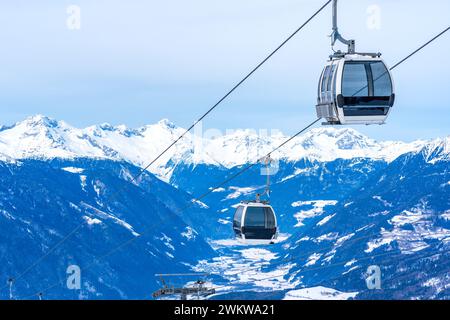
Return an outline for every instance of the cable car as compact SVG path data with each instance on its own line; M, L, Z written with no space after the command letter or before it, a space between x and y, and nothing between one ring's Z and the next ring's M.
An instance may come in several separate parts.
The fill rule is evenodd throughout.
M233 224L233 229L237 239L245 243L266 244L273 243L277 236L277 220L273 208L267 202L255 201L249 201L247 202L241 202L237 207L234 215Z
M381 58L381 53L355 53L355 40L345 40L339 32L337 24L337 0L333 0L333 31L331 35L331 43L333 47L337 40L348 46L347 54L339 51L331 55L321 74L318 86L316 111L318 117L326 120L325 124L384 124L395 101L394 85L392 76L389 69Z
M344 54L341 56L333 56L323 69L319 82L317 104L316 109L318 117L326 119L328 124L383 124L388 116L395 99L394 87L392 77L389 70L384 62L378 54L374 55L370 54Z
M274 210L268 201L262 201L260 198L265 195L270 198L270 178L271 170L270 165L272 161L270 154L262 159L265 163L266 179L266 185L264 193L256 195L256 200L248 201L244 201L239 204L236 209L233 220L233 230L237 239L242 242L252 244L271 244L276 240L278 232L277 220Z

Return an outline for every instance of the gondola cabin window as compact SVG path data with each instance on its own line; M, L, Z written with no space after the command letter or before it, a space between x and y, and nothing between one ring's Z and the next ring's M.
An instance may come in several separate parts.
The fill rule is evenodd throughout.
M258 227L265 227L265 212L264 207L248 207L246 212L245 219L245 226Z
M244 209L244 207L243 206L239 206L236 210L234 217L234 221L233 222L235 227L241 227L242 216Z
M344 97L361 96L368 96L369 94L368 78L365 65L364 63L345 63L344 68L342 83L342 93Z

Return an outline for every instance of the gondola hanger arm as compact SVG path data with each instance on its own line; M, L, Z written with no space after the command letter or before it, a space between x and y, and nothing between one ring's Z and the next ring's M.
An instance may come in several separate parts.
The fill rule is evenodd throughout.
M348 53L352 54L355 53L355 40L348 40L346 39L339 33L337 19L337 0L333 0L332 7L333 14L332 15L332 22L333 24L331 38L331 45L334 46L337 40L344 44L348 46Z
M266 168L265 167L266 179L266 186L264 192L261 194L256 195L259 197L266 195L270 198L270 175L269 168L273 160L270 154L268 154L268 155L261 159L260 158L260 162L264 164Z

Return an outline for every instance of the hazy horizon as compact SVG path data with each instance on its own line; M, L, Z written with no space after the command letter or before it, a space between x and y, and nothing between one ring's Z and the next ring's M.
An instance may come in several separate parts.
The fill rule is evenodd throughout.
M138 0L127 1L79 0L61 2L21 0L13 3L2 3L0 13L0 40L4 46L0 77L0 123L10 124L35 114L43 114L79 127L107 122L113 125L124 124L129 127L137 127L166 118L183 128L188 127L322 5L322 1L258 0L216 2L197 0L188 3L178 0L167 3ZM315 119L316 86L323 65L330 53L331 7L330 5L202 122L205 128L231 129L236 128L276 128L288 134L293 134ZM450 31L393 71L396 90L396 103L384 126L351 126L357 130L377 140L398 140L409 141L449 135L450 103L441 99L441 93L448 91L450 65L442 61L442 53L450 50ZM431 1L346 0L339 2L339 26L344 37L356 39L357 51L380 51L390 67L448 26L449 1L439 0ZM80 7L80 29L68 28L69 4ZM370 26L376 8L378 23Z

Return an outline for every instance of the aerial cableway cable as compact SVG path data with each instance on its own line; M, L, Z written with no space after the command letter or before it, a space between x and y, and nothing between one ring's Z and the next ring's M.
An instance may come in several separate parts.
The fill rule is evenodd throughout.
M448 27L441 32L430 40L394 65L391 70L397 67L430 44L437 39L450 30L450 27ZM110 251L106 254L100 257L95 259L89 266L90 266L96 263L100 260L109 256L116 252L120 249L128 245L145 234L151 230L149 230L136 237L132 238L124 242ZM237 173L231 177L228 178L221 183L215 187L218 188L223 185L229 182L244 172L250 169L246 165L241 173ZM192 204L210 194L215 189L211 189L206 192L200 196L192 200L190 204L181 210L185 210L192 206ZM39 292L39 293L47 291L61 283L61 280L53 285L44 290ZM285 142L274 150L277 150L289 142L285 140ZM299 135L301 133L297 133L297 134L290 138L289 137L289 141L293 139L294 137ZM32 297L37 295L38 293L29 296L27 297ZM316 119L314 123L319 120L321 119ZM300 130L304 132L304 129ZM156 222L155 224L152 226L156 226ZM360 238L366 238L365 236Z
M262 66L276 53L311 21L324 9L328 6L332 0L328 0L311 16L276 48L234 86L200 117L187 129L155 158L135 175L131 177L131 181L134 182L152 166L157 161L176 144L201 121L205 118L225 100L239 87L248 79ZM16 277L12 277L8 280L16 281L21 278L44 259L51 254L68 239L80 229L85 223L84 221L76 227L70 232L52 248L34 262ZM115 199L117 195L123 192L129 185L125 185L110 197L110 200ZM10 285L8 282L7 284L0 288L0 292Z
M196 202L210 194L214 190L224 185L254 166L256 164L252 164L245 167L237 173L225 180L214 188L209 190L200 196L192 200L192 202L181 210L185 210L190 207ZM390 68L391 70L397 67L440 37L448 31L450 30L450 27L448 27L434 37ZM37 260L39 262L31 264L31 268L27 268L26 272L41 262L47 256L56 250L57 247L59 246L77 231L81 227L78 226L64 238L60 242L41 258ZM138 236L131 239L121 244L100 258L94 259L94 262L89 265L96 263L101 259L109 256L118 250L131 243L148 232L144 232ZM272 151L272 153L282 147L294 138L316 123L319 119L316 120L283 143ZM275 50L264 62L280 48L298 32L303 27L301 27ZM303 26L319 13L323 8L331 2L330 0L303 25ZM44 290L39 292L40 293L44 292L56 286L62 282L60 281ZM141 170L139 175L135 176L135 180L146 171L145 170ZM233 91L238 87L236 87L225 96L225 99ZM246 77L244 81L257 69L257 68ZM207 116L212 110L205 114L203 118ZM19 277L23 277L24 273L22 272ZM34 294L28 297L36 296L38 294ZM1 289L2 290L8 286L8 284ZM148 169L149 166L145 167Z
M69 233L56 244L47 252L29 266L18 275L16 277L8 279L8 284L2 287L0 291L4 289L8 286L12 284L23 277L25 275L32 269L41 262L48 256L52 253L63 243L79 230L83 225L84 224L80 224Z
M279 145L266 155L256 160L256 162L247 165L237 172L230 177L226 179L215 187L210 189L204 193L200 196L191 200L188 205L187 205L175 213L180 214L197 203L202 199L211 193L212 191L217 189L241 175L257 164L260 160L265 158L272 153L276 152L287 144L295 138L310 128L321 119L316 119L292 136L287 139ZM151 225L138 235L123 242L111 250L107 253L99 257L94 258L92 262L86 267L81 269L86 270L94 265L101 260L111 255L126 246L132 243L136 240L141 238L145 235L154 231L153 227L157 225L162 225L170 220L166 218L163 222L159 222ZM52 288L65 281L66 280L61 280L56 283L52 285L44 290L39 292L40 293L44 292ZM34 294L29 297L36 296L38 294ZM26 297L23 299L27 299L28 297Z
M226 179L216 186L211 188L207 191L198 197L193 199L192 201L195 202L199 201L207 196L216 190L220 188L250 169L260 162L262 160L266 158L283 147L291 141L306 131L310 128L320 120L320 118L318 118L296 133L267 154L260 158L255 162L253 162L245 166L240 170L236 173Z
M402 59L391 67L390 70L394 69L406 61L414 55L423 49L437 39L448 31L450 30L450 27L448 27L442 31L438 34L415 50L404 58ZM193 201L199 200L205 197L216 190L229 182L249 169L256 164L250 164L234 175L227 179L223 182L215 187L209 190ZM367 238L375 236L373 235L367 235L369 236L364 236L356 238L349 240L350 241L361 240ZM288 140L292 140L296 136L300 135L300 132L295 135ZM284 145L290 141L286 141L285 143L278 148L276 150ZM260 158L264 160L264 157ZM292 260L293 258L288 259ZM318 121L319 119L315 120Z
M142 169L140 174L137 175L136 179L144 172L150 167L158 160L179 141L189 132L201 121L206 117L217 107L226 99L239 87L249 78L263 65L301 30L323 10L332 0L329 0L324 4L309 18L287 38L274 50L255 67L244 77L231 89L223 96L209 109L200 117L174 141L155 158L146 166Z
M389 69L392 70L394 69L407 60L420 51L427 46L440 37L448 31L450 30L450 26L449 26L427 42L418 48L410 54L398 62L393 66Z

